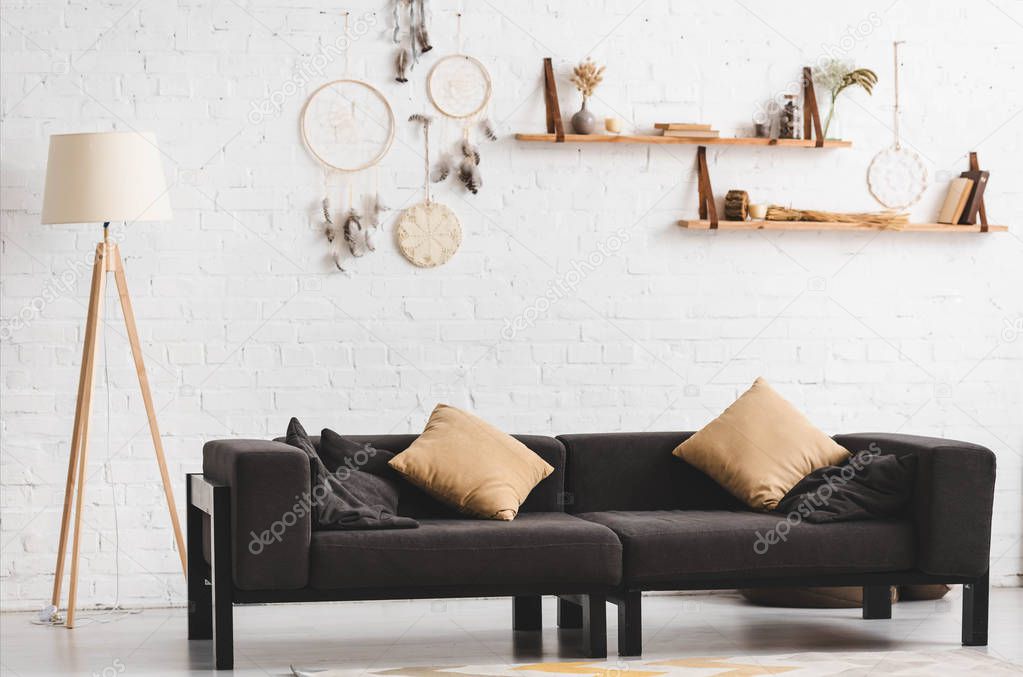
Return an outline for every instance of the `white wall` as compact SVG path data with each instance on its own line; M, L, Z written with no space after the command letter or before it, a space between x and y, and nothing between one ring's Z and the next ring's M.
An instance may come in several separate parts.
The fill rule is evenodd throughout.
M341 275L327 263L316 221L323 177L300 144L296 118L310 88L344 72L338 59L286 97L281 112L253 125L252 108L304 78L312 56L341 37L343 4L315 0L8 2L3 9L3 331L2 599L8 608L37 608L50 592L87 296L89 256L100 228L38 225L48 134L81 130L148 129L159 134L176 214L173 223L137 224L119 232L179 503L184 501L183 473L200 469L202 442L213 438L274 436L297 414L312 431L328 425L343 433L417 431L438 400L469 407L507 430L538 433L698 428L762 374L826 431L890 430L961 438L994 448L1000 461L992 555L996 584L1018 584L1021 565L1021 486L1023 442L1023 226L1018 219L1023 193L1023 10L1018 3L932 3L916 0L832 4L822 13L818 3L466 2L464 48L487 63L496 86L491 111L504 137L483 149L484 190L475 198L448 186L438 192L463 220L464 244L450 264L430 271L406 264L391 241ZM755 199L830 210L876 210L864 183L869 159L891 141L891 40L904 39L903 136L931 170L932 187L912 215L932 221L949 178L964 169L971 148L991 174L987 213L1014 231L989 235L685 232L674 221L695 215L694 147L529 145L512 140L513 131L542 131L541 58L555 57L566 115L579 104L563 73L588 52L609 68L593 108L642 128L663 120L706 120L730 136L748 125L756 104L781 91L822 54L843 53L882 77L874 97L855 91L841 101L840 130L856 144L848 150L712 148L709 159L715 191L744 187ZM83 546L82 603L108 603L114 598L114 507L121 530L121 601L137 604L181 603L185 595L119 312L111 305L108 327L111 424L108 439L103 386L97 390ZM433 1L433 51L404 87L392 81L387 6L378 2L352 3L353 17L376 24L354 41L351 72L380 86L400 120L428 108L423 81L429 63L456 48L454 2ZM397 140L378 173L384 197L394 207L421 200L421 145L415 128L401 121ZM533 325L508 338L505 323L532 308L543 310ZM596 251L615 249L593 271L573 272Z

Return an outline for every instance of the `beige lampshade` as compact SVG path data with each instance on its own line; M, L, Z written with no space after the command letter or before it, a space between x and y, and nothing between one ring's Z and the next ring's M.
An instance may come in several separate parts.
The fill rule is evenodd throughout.
M169 220L172 216L165 178L155 135L147 132L106 132L52 135L50 141L46 180L41 219L42 224L83 223L117 221L146 221Z

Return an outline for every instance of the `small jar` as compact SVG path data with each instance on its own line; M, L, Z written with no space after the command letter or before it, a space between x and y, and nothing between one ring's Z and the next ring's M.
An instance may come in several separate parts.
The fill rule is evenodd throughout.
M784 96L786 101L781 112L779 134L779 138L788 139L796 139L800 138L800 130L801 118L800 109L795 100L795 95L789 94Z

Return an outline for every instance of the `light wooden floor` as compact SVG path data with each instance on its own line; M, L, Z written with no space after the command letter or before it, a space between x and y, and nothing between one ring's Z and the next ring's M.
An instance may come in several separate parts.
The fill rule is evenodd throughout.
M578 631L556 631L554 598L545 598L543 633L512 633L510 600L462 600L298 605L235 608L236 675L289 675L289 667L378 669L416 665L445 666L480 664L503 666L507 663L578 658ZM945 651L959 648L960 594L957 588L945 601L897 603L891 620L863 621L858 610L787 610L752 607L733 594L654 596L644 599L644 659L831 651ZM0 615L0 665L3 675L173 675L213 674L209 641L187 642L185 609L152 609L110 624L87 623L73 630L31 625L32 614ZM1023 588L991 590L990 646L981 650L1023 666ZM608 607L609 657L614 659L616 644L614 607Z

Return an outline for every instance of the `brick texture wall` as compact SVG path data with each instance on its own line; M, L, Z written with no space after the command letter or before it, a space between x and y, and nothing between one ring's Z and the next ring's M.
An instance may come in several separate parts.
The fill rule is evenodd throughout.
M433 270L416 269L403 260L392 240L395 211L379 251L336 273L326 256L316 216L325 178L300 144L296 119L310 89L346 71L334 47L343 36L343 6L321 0L5 0L3 5L2 312L2 598L6 608L36 608L49 597L87 299L90 252L101 235L98 226L39 226L47 137L53 133L134 128L155 131L162 145L175 213L173 222L117 225L179 504L184 500L183 473L200 469L202 442L213 438L274 436L297 414L311 431L326 426L348 433L416 432L438 400L470 408L506 430L537 433L698 428L762 374L827 432L900 431L967 439L992 447L1000 460L992 554L995 584L1018 585L1021 565L1023 410L1023 165L1023 7L1002 0L970 6L914 0L844 3L822 12L812 3L672 3L657 1L431 3L434 47L403 87L392 80L388 4L352 1L349 73L374 83L389 97L399 123L394 147L377 170L356 180L360 191L378 181L386 203L396 208L422 200L421 139L407 115L429 109L423 78L434 59L457 49L456 11L464 8L460 41L492 72L495 94L489 110L503 138L483 148L484 189L476 197L447 184L434 193L460 215L465 241L451 263ZM990 217L1014 231L991 235L685 232L673 224L696 213L694 147L535 145L514 142L514 131L542 131L541 58L554 57L566 117L579 106L566 72L587 53L608 67L591 109L643 130L659 120L711 121L726 134L745 134L758 107L793 85L801 67L833 54L876 69L882 79L873 97L853 91L841 101L836 130L855 144L847 150L712 148L708 157L716 192L743 187L758 201L832 210L876 210L864 180L871 156L892 142L891 40L903 39L903 136L930 170L931 187L913 211L914 220L933 220L947 184L976 149L992 177L987 202ZM108 368L98 370L83 548L81 602L107 604L115 597L115 512L120 542L120 600L139 605L180 604L185 596L123 328L112 294L104 333ZM458 139L459 125L439 122L434 138ZM335 177L330 193L344 205L346 185Z

